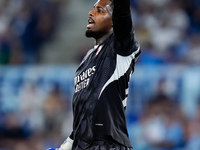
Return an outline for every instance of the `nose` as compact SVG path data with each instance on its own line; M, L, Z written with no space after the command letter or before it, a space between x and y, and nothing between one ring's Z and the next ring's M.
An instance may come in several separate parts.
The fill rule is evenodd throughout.
M90 15L88 16L94 16L94 12L93 11L95 10L91 10L88 14Z

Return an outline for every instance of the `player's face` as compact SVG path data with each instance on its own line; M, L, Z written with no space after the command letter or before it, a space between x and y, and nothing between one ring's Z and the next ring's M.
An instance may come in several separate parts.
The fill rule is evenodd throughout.
M112 28L112 11L113 11L110 5L111 4L110 0L98 0L94 5L93 11L92 9L89 13L89 15L87 28L86 35L88 37L94 37L96 39L100 38L109 33Z

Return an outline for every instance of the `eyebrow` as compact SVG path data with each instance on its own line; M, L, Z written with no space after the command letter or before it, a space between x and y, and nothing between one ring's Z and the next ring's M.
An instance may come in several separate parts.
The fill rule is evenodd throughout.
M95 6L94 4L93 8L96 8L94 7L101 9L106 9L104 7L100 6Z

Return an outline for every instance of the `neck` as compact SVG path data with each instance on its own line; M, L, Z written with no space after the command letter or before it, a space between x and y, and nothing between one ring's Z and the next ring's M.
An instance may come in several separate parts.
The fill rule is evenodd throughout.
M113 29L111 29L108 34L107 34L100 38L96 39L95 44L96 45L102 44L113 32Z

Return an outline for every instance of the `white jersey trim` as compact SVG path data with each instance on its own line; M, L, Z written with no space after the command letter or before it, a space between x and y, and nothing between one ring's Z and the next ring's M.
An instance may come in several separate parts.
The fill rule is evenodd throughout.
M107 86L112 82L119 79L122 76L126 73L129 68L131 63L134 58L136 62L136 59L138 58L135 57L137 53L138 54L140 50L140 47L130 55L128 56L122 56L117 54L116 66L115 70L113 74L107 82L106 82L101 91L98 98L99 99L102 93Z

